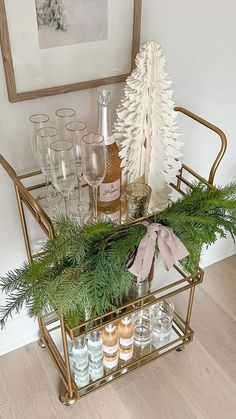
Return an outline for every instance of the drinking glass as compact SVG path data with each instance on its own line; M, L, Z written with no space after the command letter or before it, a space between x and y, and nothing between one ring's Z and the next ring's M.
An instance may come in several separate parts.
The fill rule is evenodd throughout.
M174 305L172 301L168 299L159 302L153 306L153 331L154 337L160 340L164 340L165 339L170 335L171 331L174 311Z
M74 109L68 108L60 108L62 109L58 109L55 113L56 117L56 124L59 134L60 139L62 140L66 139L66 124L75 120L76 118L76 112Z
M80 121L73 121L66 124L66 138L72 143L75 157L78 185L78 204L77 209L80 217L81 219L81 179L83 174L82 169L82 139L87 133L87 126L84 122Z
M99 134L95 134L91 133L84 136L82 140L82 160L83 174L86 181L93 189L93 217L96 222L97 220L97 193L98 187L103 181L105 176L106 164L105 145L103 136Z
M153 329L152 331L153 323L153 312L151 308L145 308L133 316L134 330L134 341L135 345L139 346L142 348L149 346L151 344L153 336Z
M56 141L51 144L50 151L51 173L54 186L64 197L66 217L68 215L67 199L74 188L77 180L76 171L75 159L73 151L73 146L69 141L63 140L59 140L61 141Z
M36 161L38 161L37 146L37 134L38 130L44 127L45 127L45 125L49 120L49 116L46 114L34 114L29 117L30 124L31 138L31 147L33 152L34 158L35 156Z
M40 167L45 177L46 185L47 189L46 198L50 206L52 196L52 192L50 190L51 180L52 182L50 163L50 147L53 142L57 140L58 132L56 128L52 127L45 127L37 130L37 154Z

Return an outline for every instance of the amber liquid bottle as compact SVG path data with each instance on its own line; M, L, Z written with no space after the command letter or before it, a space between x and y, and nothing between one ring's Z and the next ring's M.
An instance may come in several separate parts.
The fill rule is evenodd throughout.
M126 361L130 360L133 356L134 344L134 328L130 316L125 316L120 322L118 326L119 349L119 357L122 361Z
M104 180L100 186L98 192L98 210L114 210L114 212L119 212L121 192L121 161L119 155L119 150L112 133L110 111L111 91L107 88L103 88L99 91L98 98L98 133L102 135L104 138L106 150L106 172Z
M102 333L103 343L103 362L106 372L109 372L113 370L117 367L118 363L118 340L117 327L111 323L105 327Z

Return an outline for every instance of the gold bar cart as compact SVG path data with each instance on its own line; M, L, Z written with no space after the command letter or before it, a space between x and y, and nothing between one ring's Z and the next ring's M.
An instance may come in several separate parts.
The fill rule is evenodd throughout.
M39 328L39 343L42 348L47 347L58 369L66 390L65 394L60 395L60 401L67 406L72 405L78 399L147 363L174 350L180 350L193 340L193 331L190 326L195 287L203 281L204 271L197 265L195 275L190 276L176 265L170 273L164 275L162 283L159 279L163 273L156 272L157 280L152 287L151 292L141 298L128 302L117 310L83 323L74 328L70 328L63 317L59 317L54 313L44 314L38 318ZM158 346L151 345L144 349L135 348L134 357L125 365L119 365L115 372L105 375L100 379L87 385L81 389L77 388L71 373L68 349L68 339L75 340L91 331L102 327L112 321L117 321L129 313L133 313L150 306L163 299L175 296L184 292L189 292L188 297L186 315L182 316L175 311L171 337L170 341ZM28 260L31 262L35 256L32 250L26 216L26 209L29 211L48 238L54 238L53 223L33 196L33 192L46 184L34 181L42 172L38 171L18 176L8 162L0 154L0 162L13 181L15 189ZM215 174L227 148L227 140L225 135L220 129L189 111L181 107L176 107L174 110L183 114L214 132L220 137L221 143L220 150L211 168L208 179L203 178L188 166L183 164L179 173L176 177L176 183L171 183L171 187L180 194L184 196L186 187L192 187L194 181L202 181L209 189L213 186ZM52 335L57 329L61 332L62 350L60 351ZM29 179L34 182L29 187L24 184Z

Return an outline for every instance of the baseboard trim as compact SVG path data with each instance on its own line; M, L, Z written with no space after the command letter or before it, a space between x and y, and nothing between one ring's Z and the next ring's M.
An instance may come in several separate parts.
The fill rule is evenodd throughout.
M0 356L4 355L18 349L34 342L38 340L38 333L37 333L30 336L28 336L23 339L23 340L7 345L2 348L0 348Z
M5 329L0 332L0 356L15 350L28 344L32 343L38 339L38 326L37 322L30 318L25 314L24 315L14 318L8 322Z
M234 246L233 248L229 249L226 251L225 252L213 257L203 259L200 264L201 267L204 268L208 267L229 257L236 255L236 247Z

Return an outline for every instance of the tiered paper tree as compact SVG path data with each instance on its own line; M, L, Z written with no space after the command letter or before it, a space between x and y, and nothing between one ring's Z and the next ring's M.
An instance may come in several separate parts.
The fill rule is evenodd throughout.
M175 176L181 165L179 159L182 155L180 151L182 144L179 140L176 123L176 113L174 109L174 103L172 99L171 82L164 69L166 61L161 48L154 40L145 44L136 58L136 67L127 79L121 104L117 110L117 120L115 124L115 137L121 148L120 155L122 162L123 176L126 182L142 181L148 184L152 189L152 198L150 204L151 210L163 207L167 202L170 191L168 185Z

